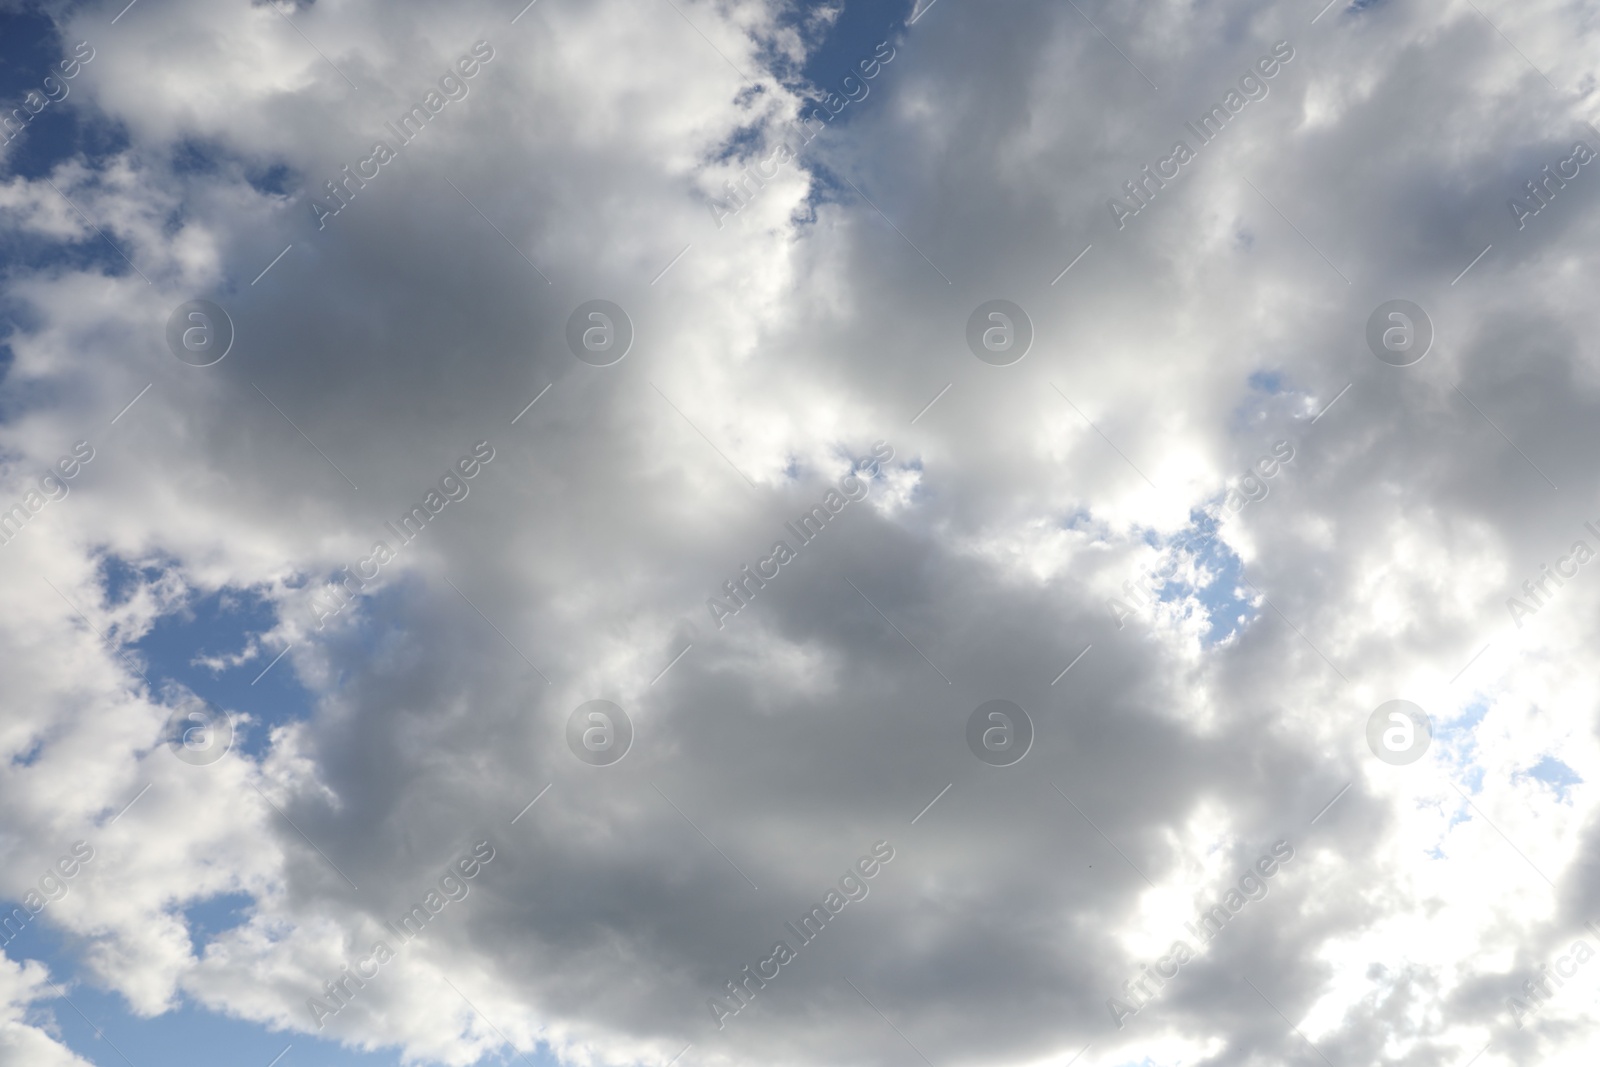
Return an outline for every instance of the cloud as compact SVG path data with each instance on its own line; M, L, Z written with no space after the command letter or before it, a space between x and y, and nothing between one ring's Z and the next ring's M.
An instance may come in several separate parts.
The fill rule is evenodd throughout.
M80 1058L62 1044L50 1028L30 1022L28 1009L32 1004L53 999L58 992L51 990L45 967L37 962L19 963L10 959L0 959L0 1005L0 1057L7 1062L40 1064L44 1067L85 1067L90 1061Z
M1575 577L1518 629L1504 602L1567 549L1597 512L1587 167L1520 228L1506 201L1595 134L1578 56L1594 27L1555 3L1510 9L1040 4L898 10L861 46L829 36L852 15L762 3L583 5L173 5L61 14L61 39L97 49L64 102L88 133L75 153L0 186L6 238L52 249L11 267L0 500L16 499L80 440L96 458L3 548L5 898L82 838L97 858L45 916L89 980L148 1017L180 1005L453 1065L538 1046L570 1063L668 1063L895 1061L1039 1063L1214 1062L1407 1059L1518 1063L1576 1053L1593 1012L1575 987L1519 1030L1505 1001L1584 933L1597 754L1587 657L1599 587ZM896 861L723 1030L706 1005L875 840L893 842ZM885 440L894 448L866 493L720 629L705 603ZM884 40L895 58L736 214L710 209L828 97L798 72L824 46L853 67ZM1279 840L1297 857L1119 1030L1109 1005ZM496 860L330 1019L307 1008L479 840ZM1106 208L1263 54L1295 57L1124 226ZM329 219L310 206L464 55L494 57ZM8 961L11 1046L31 1062L79 1062L48 1033L43 963ZM967 717L992 698L1024 707L1036 741L1014 767L987 767L966 749ZM196 368L167 350L167 317L197 297L225 308L235 341L220 363ZM1366 747L1367 716L1391 698L1423 706L1435 740L1420 763L1392 767ZM174 652L151 635L217 593L270 606L271 619ZM1436 330L1425 359L1396 368L1367 349L1368 316L1393 298L1420 304ZM615 701L634 726L626 759L592 767L567 750L567 717L588 699ZM592 299L619 305L634 332L626 357L602 368L568 350L568 316ZM1024 309L1035 340L1022 360L998 367L968 349L968 317L997 298ZM232 713L237 735L220 759L176 759L168 720L205 702ZM1295 455L1248 508L1228 508L1229 489L1281 440ZM479 441L494 449L461 501L425 502ZM276 670L311 694L302 715L249 683L284 648ZM188 910L231 893L249 899L235 925L201 932ZM433 514L405 546L391 524L419 504Z

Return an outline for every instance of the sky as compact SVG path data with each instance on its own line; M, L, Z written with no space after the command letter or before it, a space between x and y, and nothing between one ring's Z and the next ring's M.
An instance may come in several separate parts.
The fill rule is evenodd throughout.
M1589 296L1600 261L1600 6L1589 0L1148 0L589 0L282 0L0 0L0 1067L380 1067L525 1063L537 1067L1249 1067L1590 1065L1600 1044L1596 641L1600 636L1600 308Z

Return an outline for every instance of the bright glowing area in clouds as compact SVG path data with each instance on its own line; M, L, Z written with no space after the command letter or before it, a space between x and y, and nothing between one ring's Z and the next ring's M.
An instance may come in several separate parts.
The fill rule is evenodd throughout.
M1600 639L1600 158L1600 4L1543 0L1146 1L469 0L452 6L366 0L0 0L0 982L0 1066L509 1064L628 1067L1590 1065L1600 1049L1596 641Z

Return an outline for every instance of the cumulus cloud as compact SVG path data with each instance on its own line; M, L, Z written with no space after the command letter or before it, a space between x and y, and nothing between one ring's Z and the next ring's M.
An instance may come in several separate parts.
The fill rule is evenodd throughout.
M0 1055L9 1063L32 1063L52 1067L82 1067L90 1062L74 1054L57 1040L50 1027L37 1025L40 1020L29 1018L29 1007L36 1002L49 1000L54 996L44 966L36 962L21 964L6 958L0 961L0 981L3 985L3 1013L0 1017Z
M259 1027L460 1066L513 1050L579 1064L1066 1063L1579 1062L1594 1022L1593 846L1595 569L1574 545L1600 553L1591 308L1594 118L1593 13L1567 5L1221 4L792 5L770 0L375 6L346 2L51 7L59 59L94 48L61 102L66 142L29 132L5 150L0 216L9 248L0 507L6 712L0 719L0 896L65 946L47 963L10 944L0 965L0 1063L83 1063L52 1017L76 981L151 1019L189 1005ZM1369 319L1393 299L1419 305L1433 340L1420 361L1370 343ZM1369 718L1391 699L1422 708L1426 751L1404 764L1370 741ZM994 720L968 721L992 699L1021 707L1031 744L1007 766L968 747ZM65 892L34 910L25 901L54 868ZM55 865L81 840L94 851L69 880ZM195 915L233 900L227 924Z

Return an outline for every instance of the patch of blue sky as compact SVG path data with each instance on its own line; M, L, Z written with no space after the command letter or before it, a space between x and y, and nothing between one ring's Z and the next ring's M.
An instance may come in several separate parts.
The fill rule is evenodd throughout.
M877 461L870 451L859 455L846 446L836 445L833 451L836 457L849 464L858 475L865 476L865 468L869 464ZM904 465L910 467L914 462L916 469L921 470L921 460L917 459ZM879 479L883 478L883 464L879 464L880 468ZM893 467L897 461L891 460L888 466Z
M911 16L913 7L912 0L845 0L842 11L827 27L818 44L809 51L800 74L818 92L839 92L839 85L846 76L861 77L859 62L871 58L878 43L895 36ZM846 108L841 119L849 114L850 108Z
M1470 821L1473 816L1472 808L1464 801L1455 806L1450 815L1445 827L1446 831L1460 824ZM1475 783L1469 783L1469 791L1475 793L1481 791L1482 775L1482 769L1477 769ZM1442 847L1436 847L1435 851L1441 853L1435 858L1443 858ZM1423 807L1422 803L1418 802L1418 808Z
M1156 591L1156 598L1164 603L1192 599L1205 611L1210 626L1202 638L1202 647L1211 647L1230 640L1258 617L1259 611L1245 587L1242 560L1217 536L1215 515L1205 510L1192 509L1188 526L1165 540L1161 547L1192 567L1196 579L1191 582L1185 575L1186 568L1180 564Z
M711 158L715 162L726 162L730 160L737 160L743 162L753 162L761 156L760 149L764 143L760 125L752 124L738 129L722 143L718 152Z
M1474 820L1478 815L1467 799L1452 789L1436 799L1416 798L1412 805L1418 812L1431 812L1447 815L1447 820L1439 835L1439 840L1433 848L1425 852L1431 859L1442 860L1449 858L1444 847L1448 842L1448 834L1457 826ZM1481 793L1485 769L1474 765L1462 769L1456 773L1446 772L1457 787L1472 795ZM1439 753L1435 752L1428 759L1439 759ZM1436 744L1440 738L1436 731L1434 739Z
M782 472L785 481L796 483L821 477L821 472L807 465L803 466L797 456L789 455ZM875 458L869 452L858 455L848 447L842 444L836 444L832 450L834 456L847 464L861 476L865 477L865 466ZM921 461L919 459L904 465L921 471ZM881 469L877 480L884 478ZM895 461L891 460L890 466L895 465Z
M29 90L36 87L44 69L54 61L60 51L60 41L53 21L41 12L22 9L0 12L0 100L19 98Z
M102 559L100 566L100 579L108 604L114 606L125 604L134 594L141 585L154 580L160 575L161 567L152 564L137 565L115 556L108 555Z
M201 178L206 179L241 177L260 193L286 197L305 185L305 176L281 161L272 161L236 154L219 141L188 138L176 142L167 161L171 171L181 179ZM181 217L169 221L169 229L181 223Z
M1458 825L1472 821L1475 815L1471 806L1464 800L1459 800L1450 811L1442 836ZM1476 770L1476 781L1469 784L1469 792L1476 793L1481 791L1482 777L1482 768ZM1441 842L1429 854L1438 859L1446 858ZM1429 806L1427 802L1419 800L1413 805L1420 810ZM1445 803L1451 799L1447 797Z
M0 11L0 115L10 119L6 136L12 141L5 150L6 170L30 178L36 178L76 152L82 132L76 110L66 104L72 97L73 79L61 80L58 64L71 49L65 48L53 20L36 10ZM54 80L47 87L44 80L48 76Z
M180 140L174 147L171 156L171 165L174 172L181 175L215 175L220 172L224 156L218 146L191 138Z
M804 206L808 213L804 218L808 221L815 221L817 207L825 204L851 200L866 206L857 193L842 178L839 173L821 162L814 156L804 160L812 176L809 194ZM826 136L825 129L820 136Z
M248 922L255 903L254 896L240 892L229 892L192 903L183 908L183 917L189 933L193 950L197 955L203 952L205 945L221 934Z
M104 235L91 228L78 237L65 240L11 228L0 228L0 263L4 263L7 273L23 271L30 275L60 273L94 273L113 277L136 276L134 266L123 256L128 242L118 242L116 233L101 226ZM0 327L8 334L26 328L30 317L14 297L0 295ZM82 221L75 210L69 209L72 218Z
M1297 421L1310 416L1309 394L1295 387L1281 370L1262 368L1251 373L1246 381L1249 389L1232 413L1230 429L1237 434L1258 434L1270 427L1278 427L1278 437L1283 437Z
M1248 380L1248 385L1254 390L1271 394L1277 394L1285 391L1282 375L1275 371L1256 371L1251 374Z
M834 20L803 19L815 35L815 44L810 48L794 87L816 104L830 94L846 98L844 79L852 77L851 88L857 97L864 90L867 95L845 104L830 120L802 156L814 178L806 206L807 220L814 220L816 209L821 203L860 199L845 178L861 187L863 177L836 172L821 163L817 147L837 129L850 123L864 108L872 106L872 95L884 79L893 77L893 60L876 68L873 79L864 78L860 63L873 60L878 44L898 40L915 7L912 0L843 0L842 9ZM882 207L884 199L862 186L862 191ZM831 6L809 5L808 13Z
M11 118L1 171L33 180L48 174L64 161L80 156L92 160L124 150L129 143L126 130L112 121L90 117L75 102L77 78L62 78L61 63L69 59L80 41L64 41L53 21L37 10L0 11L0 116Z
M1488 708L1485 702L1478 700L1468 705L1461 714L1448 718L1435 711L1429 712L1434 722L1433 745L1437 748L1436 757L1455 773L1465 775L1474 767L1477 756L1476 729L1487 713Z
M864 59L870 59L877 43L891 37L911 13L911 0L838 0L824 3L802 3L790 9L784 27L797 33L807 52L804 60L797 65L786 55L768 46L761 53L762 64L784 82L787 88L816 104L851 72L861 76L856 67ZM762 157L760 147L764 140L759 124L739 129L720 146L712 158L719 163L732 159L755 161ZM817 203L842 197L849 187L831 175L816 173L804 221L813 220ZM747 86L740 90L739 103L749 105L759 93L759 87ZM848 121L848 106L834 122Z
M1513 774L1513 782L1530 778L1550 786L1560 801L1568 802L1571 787L1583 783L1584 779L1572 768L1556 757L1546 753L1531 768Z
M246 179L258 192L276 196L289 196L292 191L304 184L303 178L282 162L264 165L254 165L246 170Z
M408 570L390 574L387 568L381 577L335 615L326 617L324 629L316 629L317 609L312 607L313 594L324 586L317 582L299 591L282 609L285 615L302 612L307 644L325 656L323 667L332 671L326 686L335 693L361 681L373 665L396 664L400 656L409 656L415 636L407 621L418 617L419 604L437 594L428 590L423 579ZM502 641L488 623L472 615L488 640ZM326 607L330 601L325 595L316 601ZM329 574L328 581L341 576Z
M1146 529L1142 539L1165 557L1166 561L1134 586L1163 603L1190 601L1207 615L1208 627L1201 640L1204 648L1226 643L1248 628L1261 613L1245 576L1242 560L1217 535L1218 515L1227 495L1221 491L1204 506L1191 509L1188 526L1167 537ZM1255 433L1270 420L1288 427L1307 414L1307 395L1291 387L1283 372L1261 368L1248 376L1249 393L1233 413L1234 431ZM1082 531L1095 527L1093 517L1084 512L1062 520L1063 527Z
M35 737L28 748L14 754L10 761L10 765L14 767L28 767L35 763L42 754L44 750L46 738L42 734Z
M1088 508L1080 506L1060 519L1061 528L1091 535L1091 541L1095 543L1108 543L1111 539L1109 526L1102 521L1095 518L1093 514ZM1153 546L1156 544L1153 533L1147 533L1146 541Z
M262 637L276 626L276 607L259 590L227 588L206 593L192 592L178 608L156 619L148 632L126 646L144 665L146 676L158 693L172 685L186 689L218 709L249 714L253 725L235 735L240 754L258 759L265 751L271 727L310 716L314 699L293 671L292 652L273 664L282 647L276 640ZM135 564L110 555L102 560L101 579L109 604L122 604L140 588L159 581L172 565L169 561Z

